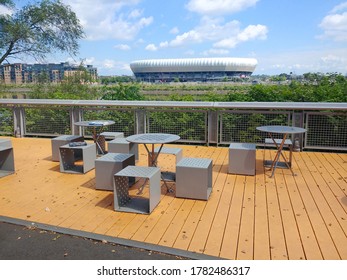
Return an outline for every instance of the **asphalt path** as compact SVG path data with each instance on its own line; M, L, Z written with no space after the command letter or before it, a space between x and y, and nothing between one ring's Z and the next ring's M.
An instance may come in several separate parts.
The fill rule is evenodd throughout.
M0 222L0 260L179 260L186 259L179 256L172 255L149 250L115 244L105 241L101 241L65 234L44 230L34 227L13 224L4 222Z

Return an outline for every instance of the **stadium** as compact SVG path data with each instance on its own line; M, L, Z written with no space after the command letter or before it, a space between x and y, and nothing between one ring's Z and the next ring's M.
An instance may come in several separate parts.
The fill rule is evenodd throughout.
M148 82L170 82L174 81L189 82L225 81L235 77L249 77L254 71L257 64L257 60L252 58L239 58L225 57L223 58L210 58L164 59L139 60L131 62L130 67L137 80Z

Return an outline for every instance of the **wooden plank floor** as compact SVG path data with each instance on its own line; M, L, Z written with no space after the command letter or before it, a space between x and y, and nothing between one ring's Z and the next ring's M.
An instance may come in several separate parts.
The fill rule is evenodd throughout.
M59 172L59 163L51 161L51 139L31 138L12 138L15 156L16 174L0 178L0 215L8 217L131 240L199 253L222 258L245 260L267 260L272 259L347 260L347 154L312 152L294 153L293 168L296 176L292 176L289 170L278 169L273 179L269 177L269 172L262 167L263 158L270 159L275 155L273 150L257 150L256 176L246 176L227 174L229 148L180 145L168 145L182 147L184 157L201 157L213 159L213 191L208 201L203 201L175 198L174 194L165 192L163 185L161 202L150 215L115 212L113 208L113 192L95 190L95 170L82 174L67 174ZM173 171L175 162L174 156L161 155L159 165L164 169ZM138 165L147 165L146 150L140 145L140 159Z

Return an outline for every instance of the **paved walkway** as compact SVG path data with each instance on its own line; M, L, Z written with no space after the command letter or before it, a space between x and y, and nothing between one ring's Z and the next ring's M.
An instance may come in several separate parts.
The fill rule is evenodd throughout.
M6 222L0 222L0 260L92 260L178 260L186 258L177 256L139 248L120 245L105 241L99 241L83 237L80 237L62 233L55 232L34 227L8 223Z

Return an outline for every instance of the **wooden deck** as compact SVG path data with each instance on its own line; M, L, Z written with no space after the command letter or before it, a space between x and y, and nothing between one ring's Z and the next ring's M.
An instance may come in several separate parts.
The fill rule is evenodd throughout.
M278 169L273 179L269 177L269 172L262 167L263 157L270 159L274 154L274 150L257 149L257 165L256 176L245 176L228 174L228 148L179 145L183 150L184 157L203 157L213 159L213 191L208 201L202 201L175 198L174 194L165 192L163 185L161 202L150 215L117 212L113 210L113 192L95 190L95 170L82 174L68 174L59 172L59 163L51 161L51 139L31 138L12 138L15 156L16 174L0 178L0 215L6 217L113 237L187 251L220 258L244 260L287 260L307 259L312 260L347 260L347 154L303 152L293 154L293 169L297 176L292 176L289 170ZM175 160L171 155L161 155L159 165L164 169L173 169ZM141 145L138 165L147 165L147 159L145 150Z

